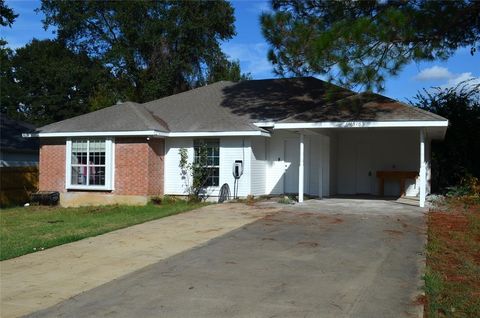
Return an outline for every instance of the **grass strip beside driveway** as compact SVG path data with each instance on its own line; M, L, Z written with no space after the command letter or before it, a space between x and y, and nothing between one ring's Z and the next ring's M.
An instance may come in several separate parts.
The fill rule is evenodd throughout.
M428 218L427 270L425 276L426 302L425 313L427 317L480 317L480 199L464 197L462 198L449 198L443 205L429 213Z
M155 205L151 204L144 206L111 206L70 208L35 206L5 209L0 211L0 260L4 260L86 238L144 222L195 209L207 205L203 203L191 203L184 201L176 201Z

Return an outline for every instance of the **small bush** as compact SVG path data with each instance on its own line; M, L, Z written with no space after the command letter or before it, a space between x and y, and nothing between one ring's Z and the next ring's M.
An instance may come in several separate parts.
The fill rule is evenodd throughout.
M256 201L255 197L252 195L248 195L246 198L245 204L246 203L248 205L253 205Z
M278 203L285 204L294 204L295 202L295 200L294 200L288 196L283 196L285 197L280 198L278 202Z
M155 205L161 205L163 200L162 197L158 196L154 196L150 198L150 202Z
M447 191L447 196L455 197L468 196L480 196L480 181L478 178L468 175L462 179L460 185L452 187L447 187L448 193Z
M154 196L150 198L150 202L155 205L169 204L173 204L177 202L181 201L181 199L177 197L166 195L162 196Z

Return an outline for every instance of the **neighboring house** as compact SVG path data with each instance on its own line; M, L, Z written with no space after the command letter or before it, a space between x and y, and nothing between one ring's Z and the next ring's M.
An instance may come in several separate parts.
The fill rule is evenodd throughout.
M38 165L39 151L39 144L37 138L24 138L21 134L26 133L35 132L35 126L23 122L10 119L5 115L1 113L0 118L0 167L15 167L36 166Z
M39 148L38 138L24 138L21 134L35 131L35 127L29 124L7 118L5 114L0 114L0 207L22 204L29 201L29 194L36 191L38 184L38 170Z
M63 205L91 203L145 203L149 195L185 195L186 183L179 165L179 149L188 149L189 161L194 159L194 146L207 142L213 176L209 180L208 195L217 196L221 185L227 183L233 190L232 166L236 160L242 160L244 172L239 181L239 196L292 193L298 193L301 202L304 194L320 196L363 194L375 195L381 192L376 176L377 171L412 171L419 175L406 184L406 196L419 196L422 207L429 189L430 159L430 140L444 138L448 123L445 118L401 103L378 94L366 93L359 94L311 77L244 81L237 83L223 81L175 95L142 104L127 102L39 128L35 135L40 137L40 190L60 191ZM386 181L385 195L399 195L399 183Z

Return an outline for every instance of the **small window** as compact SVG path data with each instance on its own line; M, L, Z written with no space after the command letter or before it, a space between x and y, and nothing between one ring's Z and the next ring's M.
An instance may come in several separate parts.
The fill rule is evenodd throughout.
M199 159L200 149L204 146L207 153L207 165L208 167L206 172L207 176L205 186L212 187L219 186L219 178L220 156L220 148L218 139L207 139L203 140L195 140L194 143L195 156L194 159L197 163Z
M67 170L69 173L67 183L70 188L92 188L107 189L110 187L111 165L111 141L103 139L78 139L67 142L67 147L70 154L70 162Z

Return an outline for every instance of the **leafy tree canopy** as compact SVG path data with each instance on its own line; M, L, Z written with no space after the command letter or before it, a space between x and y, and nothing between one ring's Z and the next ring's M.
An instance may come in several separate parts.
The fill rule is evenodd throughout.
M445 191L448 187L457 185L462 183L462 179L468 176L480 178L480 166L478 161L480 154L480 84L475 85L470 81L466 81L453 88L436 88L433 90L425 90L417 94L411 103L416 106L444 117L449 120L449 127L446 133L445 140L441 142L432 142L432 188L434 192Z
M58 34L58 39L65 42L68 47L76 51L85 51L89 56L100 60L118 79L128 81L130 88L123 92L126 98L135 101L142 102L177 93L219 78L225 76L237 79L241 77L238 63L228 62L220 47L220 41L227 40L235 36L233 7L226 1L69 1L43 0L40 10L44 12L46 17L44 21L45 27L56 26Z
M308 75L317 74L324 75L344 86L352 87L361 86L369 90L376 89L381 91L384 87L385 77L397 75L404 65L413 61L443 60L449 58L458 48L469 47L473 55L480 46L480 1L470 0L444 1L415 0L409 1L389 0L385 1L367 0L360 1L272 0L273 13L263 13L261 17L262 31L271 48L268 56L274 67L275 72L281 75Z
M102 83L109 81L109 74L100 63L92 60L84 52L74 53L57 41L47 40L40 41L34 39L24 47L17 49L15 53L8 49L1 49L1 81L2 87L0 97L2 113L6 113L10 117L41 125L61 120L85 113L90 110L90 100L95 94L95 89ZM107 106L114 104L114 96L110 96Z
M9 7L6 5L4 0L0 0L0 26L7 26L11 27L15 20L18 16L18 14L15 14L13 10Z

